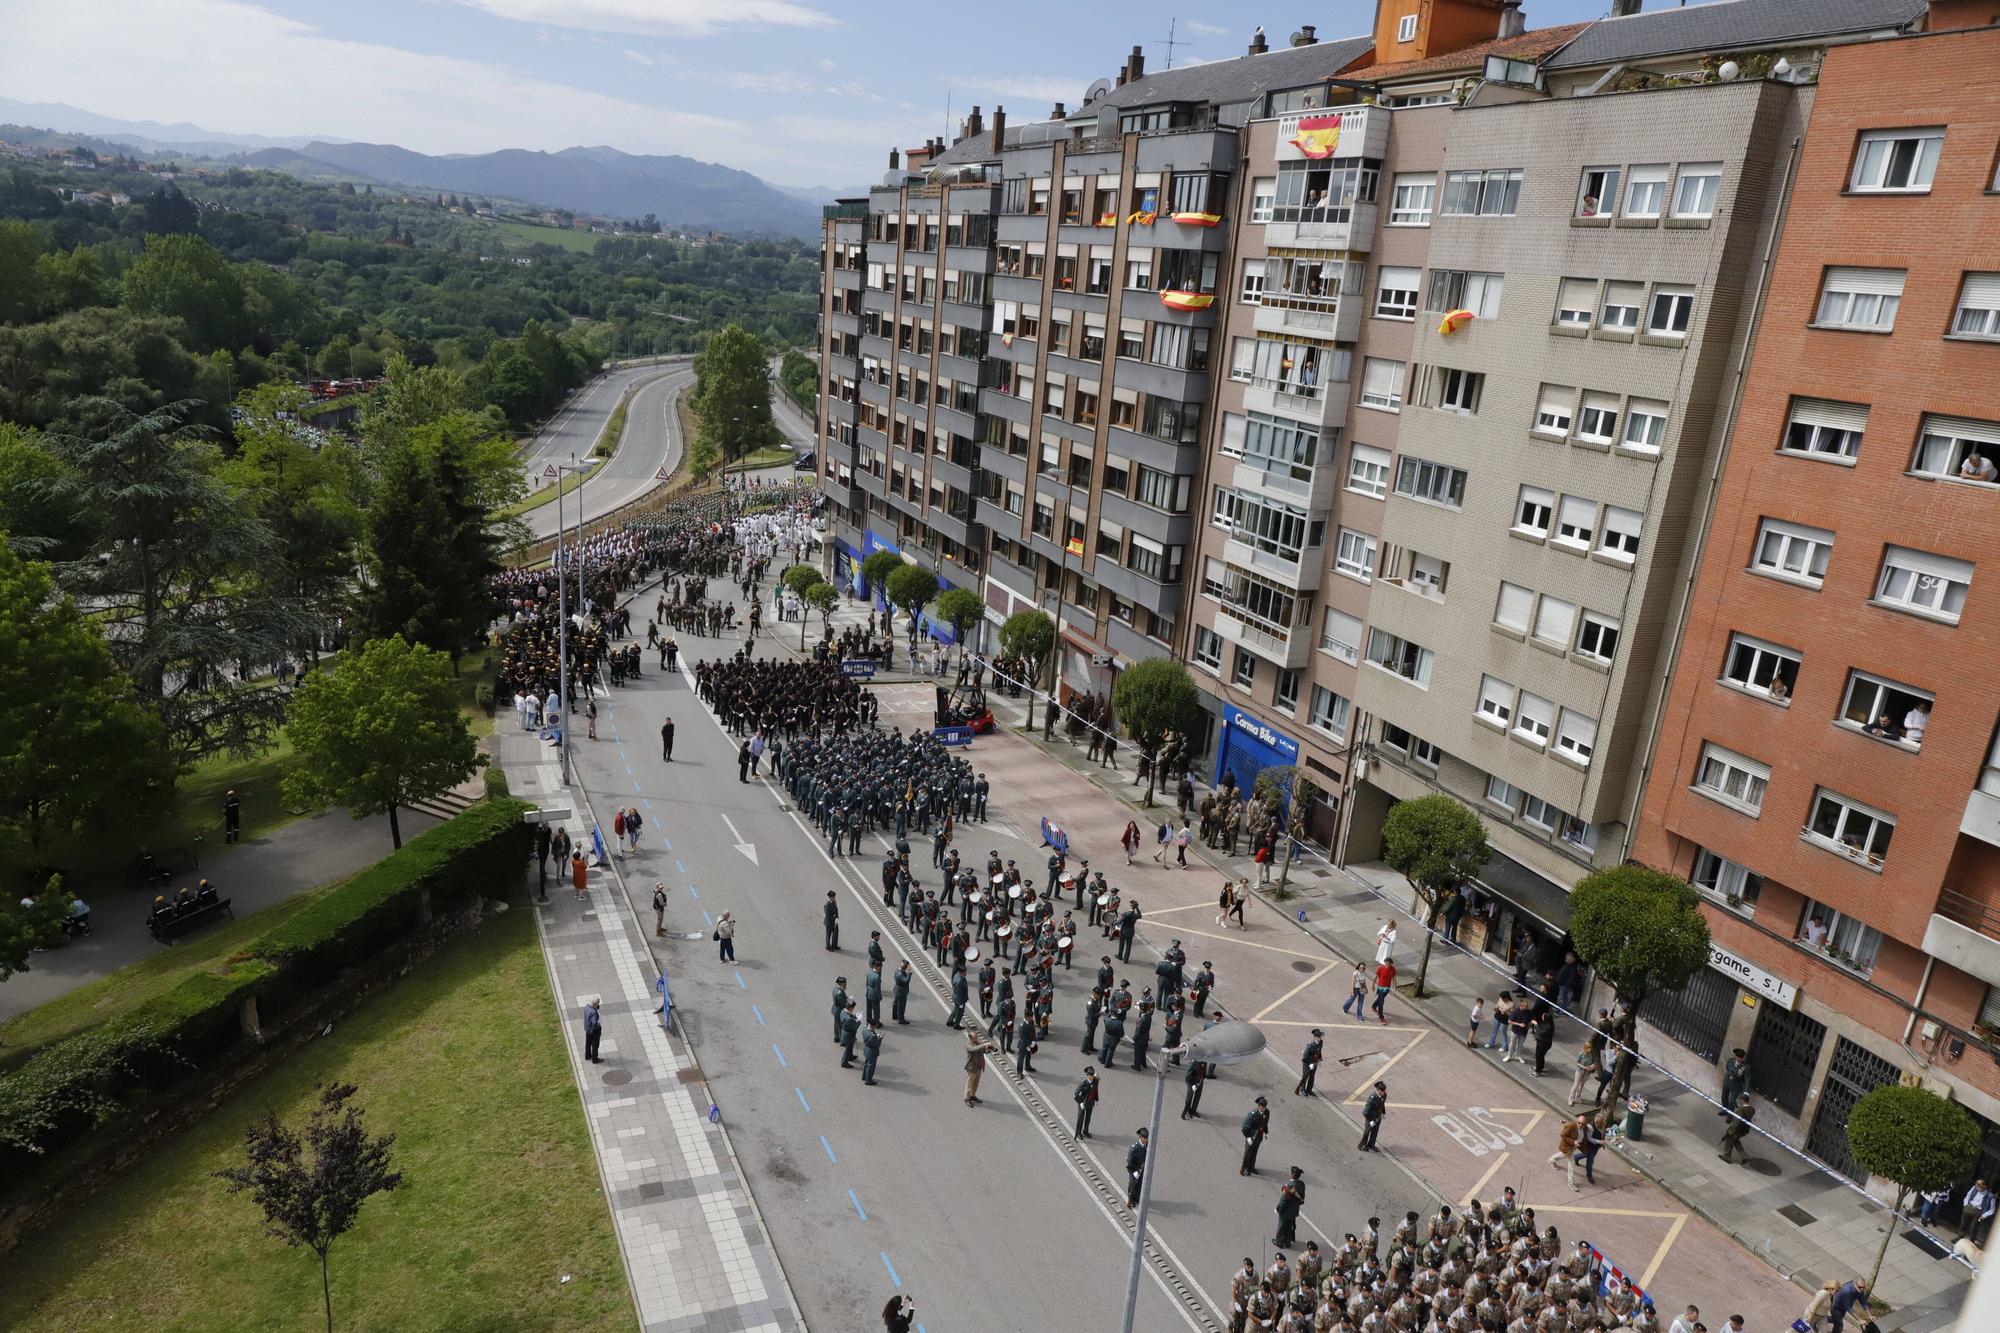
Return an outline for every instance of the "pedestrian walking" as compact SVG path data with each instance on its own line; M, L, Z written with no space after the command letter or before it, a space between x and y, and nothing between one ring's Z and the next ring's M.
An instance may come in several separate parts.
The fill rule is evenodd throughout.
M1301 1075L1295 1090L1295 1095L1313 1096L1317 1070L1322 1060L1324 1048L1323 1029L1313 1028L1309 1040L1302 1053L1300 1065Z
M1386 1113L1387 1101L1387 1088L1385 1082L1378 1080L1374 1084L1369 1097L1364 1103L1362 1115L1364 1127L1358 1150L1372 1152L1379 1151L1377 1144L1380 1128Z
M1559 1127L1558 1148L1547 1160L1552 1167L1566 1167L1568 1185L1574 1193L1580 1189L1576 1182L1575 1175L1582 1140L1589 1117L1587 1112L1580 1112L1572 1119L1563 1121Z
M672 762L676 726L673 719L669 716L664 722L660 731L663 753L663 762Z
M601 1012L601 998L594 995L587 999L583 1015L583 1026L585 1035L584 1058L589 1063L603 1063L598 1054L602 1029Z
M1127 1149L1125 1164L1128 1177L1126 1202L1129 1209L1137 1209L1147 1160L1149 1131L1142 1126L1136 1132L1136 1139Z
M1593 1032L1584 1042L1576 1058L1574 1078L1566 1100L1572 1105L1585 1100L1584 1089L1589 1080L1599 1073L1602 1067L1601 1039Z
M725 962L734 962L736 957L734 942L736 923L731 912L725 910L718 918L711 937L719 943L719 960Z
M1365 1022L1368 993L1368 978L1361 963L1356 962L1353 966L1350 982L1350 997L1343 1003L1342 1010L1344 1014L1351 1012L1357 1022Z
M1745 1165L1751 1160L1743 1145L1755 1112L1749 1096L1745 1093L1740 1095L1721 1140L1719 1158L1725 1162L1735 1161L1739 1155Z
M1153 859L1157 862L1164 864L1165 855L1173 839L1173 832L1170 824L1163 820L1156 831L1156 849Z
M1141 839L1140 831L1135 821L1128 820L1120 839L1121 844L1126 854L1128 866L1132 865Z
M1245 908L1249 897L1249 883L1246 876L1238 879L1232 892L1231 913L1239 930L1248 930L1244 919Z
M1544 1008L1534 1023L1534 1075L1539 1078L1544 1074L1547 1055L1552 1047L1555 1037L1554 1008Z
M661 937L665 936L664 925L664 915L667 905L667 895L663 882L656 882L652 897L652 906L655 913L656 922L655 937Z
M241 833L241 804L235 789L228 789L223 804L224 842L230 844L239 842Z
M1606 1133L1600 1117L1585 1112L1580 1118L1578 1145L1575 1161L1584 1167L1586 1182L1594 1185L1594 1164L1606 1141Z
M1502 990L1496 999L1493 1014L1492 1029L1484 1048L1489 1051L1499 1049L1504 1063L1508 1050L1510 1028L1508 1020L1513 998L1511 992Z
M1180 869L1185 870L1187 866L1187 852L1192 836L1189 825L1184 818L1182 826L1175 838L1177 862Z
M1721 1088L1720 1104L1717 1114L1726 1117L1748 1087L1749 1071L1746 1052L1743 1048L1734 1048L1725 1066Z
M1376 936L1375 962L1379 964L1389 961L1392 955L1397 936L1397 929L1392 919L1385 919Z
M1395 982L1396 970L1394 962L1385 959L1378 964L1375 974L1375 987L1372 1007L1380 1023L1386 1026L1385 1004Z
M595 741L597 737L596 731L597 715L597 708L594 698L589 698L586 704L587 732L588 739Z
M889 1333L910 1333L914 1323L914 1299L906 1295L897 1295L892 1297L885 1307L882 1314L883 1324Z
M823 906L824 948L829 951L837 951L839 947L839 912L836 891L829 890L826 895L826 900Z
M978 1104L981 1100L977 1095L988 1054L998 1048L996 1044L983 1036L975 1029L967 1030L966 1054L964 1067L966 1074L964 1090L964 1103L969 1107Z
M571 878L575 901L582 902L586 895L588 879L588 867L580 848L571 852L570 865Z
M1831 1303L1829 1312L1832 1333L1843 1333L1845 1321L1856 1305L1860 1306L1864 1328L1873 1310L1869 1300L1870 1284L1867 1279L1855 1278L1838 1288Z
M1073 1094L1073 1099L1077 1107L1074 1135L1079 1139L1088 1139L1090 1135L1090 1124L1100 1093L1099 1077L1094 1066L1087 1066Z
M1270 1115L1266 1098L1260 1096L1255 1099L1253 1107L1242 1120L1240 1128L1245 1144L1239 1167L1239 1176L1255 1175L1257 1171L1256 1162L1261 1145L1269 1133Z

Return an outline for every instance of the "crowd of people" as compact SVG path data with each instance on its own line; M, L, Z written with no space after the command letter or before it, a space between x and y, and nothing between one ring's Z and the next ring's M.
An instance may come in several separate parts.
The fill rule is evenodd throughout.
M701 661L692 668L697 692L714 710L730 733L767 743L778 736L789 742L802 734L815 739L823 735L842 736L861 724L873 725L879 709L873 694L862 690L831 661L800 662L753 658L746 647L727 659Z

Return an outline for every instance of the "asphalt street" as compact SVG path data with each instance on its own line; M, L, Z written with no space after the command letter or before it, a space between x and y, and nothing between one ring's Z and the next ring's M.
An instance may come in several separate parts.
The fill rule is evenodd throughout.
M772 782L736 782L735 748L681 676L663 677L650 663L641 681L600 700L599 742L577 741L578 776L601 823L620 805L637 805L650 817L643 849L623 862L625 885L644 921L656 880L668 888L670 941L658 942L674 993L792 1285L813 1327L863 1327L898 1286L915 1295L927 1330L1113 1326L1121 1307L1131 1236L1123 1199L1125 1149L1148 1114L1154 1081L1131 1070L1129 1046L1105 1079L1092 1140L1080 1147L1070 1138L1071 1090L1089 1058L1078 1052L1080 1013L1097 955L1080 939L1077 970L1059 974L1056 1021L1025 1085L998 1059L989 1066L979 1107L962 1106L964 1038L946 1028L943 978L922 953L909 953L875 886L881 846L835 866ZM1225 1071L1207 1087L1201 1121L1179 1121L1180 1071L1170 1073L1149 1230L1157 1261L1142 1284L1138 1329L1224 1327L1228 1276L1246 1254L1268 1264L1277 1190L1289 1164L1305 1165L1311 1189L1300 1239L1319 1237L1323 1248L1372 1214L1388 1218L1435 1201L1390 1158L1355 1156L1350 1123L1328 1102L1289 1098L1291 1076L1276 1056ZM869 930L883 930L889 973L906 954L919 969L907 1027L887 1026L876 1088L838 1066L829 1000L836 975L860 998ZM1040 812L1011 809L997 791L992 824L968 833L961 851L977 858L991 845L1039 870L1042 857L1019 834ZM1270 1097L1275 1122L1255 1179L1239 1178L1237 1123L1260 1091ZM727 909L739 920L736 964L720 964L708 936L714 913ZM823 951L819 908L828 887L841 891L842 952ZM737 644L682 638L684 660L733 651ZM658 728L669 713L678 724L674 763L660 762ZM1134 953L1133 990L1152 983L1151 957ZM919 878L935 885L924 844Z
M673 408L674 395L691 383L693 373L686 362L664 366L630 367L605 373L582 388L523 451L524 468L532 489L547 485L546 467L570 459L586 460L627 387L639 386L626 417L621 445L612 459L582 487L584 519L590 519L623 505L658 485L659 469L673 470L684 448ZM554 534L557 522L556 501L529 509L522 517L537 538ZM561 499L567 523L577 522L576 491Z

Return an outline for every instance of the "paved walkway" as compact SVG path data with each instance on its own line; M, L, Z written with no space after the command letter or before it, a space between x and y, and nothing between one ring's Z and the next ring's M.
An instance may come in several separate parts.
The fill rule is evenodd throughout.
M552 882L536 916L546 963L642 1326L651 1333L803 1330L804 1324L722 1125L709 1119L712 1102L701 1070L679 1026L664 1031L654 1013L660 971L615 859L590 873L590 887L580 900L566 883ZM589 847L593 814L581 790L563 787L554 748L504 718L492 741L494 758L507 772L512 794L545 809L569 808L564 825L581 846ZM602 996L601 1064L584 1063L581 1012L589 996ZM650 811L656 835L672 850L671 811Z

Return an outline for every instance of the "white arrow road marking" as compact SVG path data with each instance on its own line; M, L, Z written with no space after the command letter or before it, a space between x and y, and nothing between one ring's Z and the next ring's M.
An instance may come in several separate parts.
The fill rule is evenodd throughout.
M755 865L759 864L754 845L744 840L740 832L726 814L721 816L724 822L728 827L731 834L736 840L735 846L737 850L748 858Z

